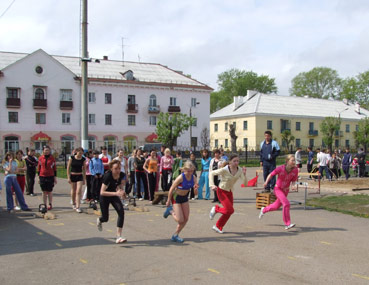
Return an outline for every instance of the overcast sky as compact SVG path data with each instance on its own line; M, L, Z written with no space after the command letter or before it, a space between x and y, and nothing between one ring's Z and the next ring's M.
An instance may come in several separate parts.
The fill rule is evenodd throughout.
M309 70L318 66L326 66L337 70L341 77L354 76L369 69L369 0L186 0L179 1L171 0L89 0L89 38L88 49L91 57L100 58L104 55L108 55L110 59L122 60L122 37L125 38L124 45L125 60L147 62L161 63L191 76L217 90L217 74L232 68L249 70L275 78L279 95L288 95L291 79L300 72ZM80 0L0 0L0 43L0 50L30 53L40 48L53 55L80 56Z

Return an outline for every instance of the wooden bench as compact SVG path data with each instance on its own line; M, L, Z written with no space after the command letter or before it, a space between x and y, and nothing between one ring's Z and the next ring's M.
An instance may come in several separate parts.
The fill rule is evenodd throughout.
M153 205L158 204L159 204L160 201L163 205L164 205L166 201L165 201L164 197L168 197L169 191L158 191L154 193L154 198L152 202Z

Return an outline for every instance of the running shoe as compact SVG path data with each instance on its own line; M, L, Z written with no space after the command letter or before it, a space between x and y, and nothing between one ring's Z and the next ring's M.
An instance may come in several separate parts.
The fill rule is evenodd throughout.
M167 207L163 215L164 218L166 218L170 215L173 208L174 207L171 206Z
M211 228L214 230L214 231L220 234L221 234L225 233L221 230L215 225Z
M209 216L210 220L213 220L216 213L215 206L213 206L210 211Z
M14 209L18 211L20 211L22 209L18 206L17 205Z
M263 211L265 207L262 207L259 214L259 219L261 219L262 218L264 214Z
M137 199L140 201L141 201L145 200L142 198Z
M171 239L171 241L175 242L182 243L185 241L177 235L173 235Z
M102 231L103 227L102 229L102 224L99 217L98 219L97 217L97 222L96 222L98 230L101 231Z
M291 225L285 226L285 230L288 230L296 226L294 225L296 224L291 224L293 223L289 224Z
M72 205L73 210L76 210L77 209L75 204Z
M124 243L127 242L127 239L123 237L117 237L116 240L116 244Z
M76 212L78 213L82 213L82 210L80 208L76 208Z

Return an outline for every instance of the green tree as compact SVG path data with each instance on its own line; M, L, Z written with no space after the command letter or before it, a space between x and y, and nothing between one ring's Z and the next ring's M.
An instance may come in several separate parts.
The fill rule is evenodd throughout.
M341 86L341 79L340 79L337 71L330 68L324 67L316 67L311 70L307 72L302 72L292 79L292 86L289 91L291 96L296 96L301 97L306 96L316 98L328 99L330 98L335 99L339 98L340 94Z
M277 89L274 78L270 78L266 75L259 75L252 71L246 71L233 68L218 75L218 79L217 82L219 86L219 91L211 92L210 103L210 109L211 113L212 113L228 105L233 102L233 96L245 96L248 90L254 90L263 93L267 94L272 93L276 93Z
M365 71L367 72L361 73L355 77L350 77L344 80L343 79L342 86L341 99L345 98L347 99L352 103L358 102L361 106L367 109L369 108L369 71Z
M329 148L332 151L333 138L337 131L339 135L341 120L341 119L337 117L326 117L322 122L320 125L320 130L322 133L323 137L323 141Z
M369 118L367 117L362 119L361 119L358 124L358 130L354 132L354 136L356 145L362 145L364 148L366 153L369 142Z
M290 130L284 130L281 135L282 145L286 145L286 151L289 152L289 146L295 139L296 138L292 135Z
M188 130L190 126L196 120L192 117L190 117L185 114L179 113L170 114L161 112L158 117L156 129L156 133L158 136L158 140L163 144L167 146L171 149L173 149L173 147L176 143L178 137L184 132Z

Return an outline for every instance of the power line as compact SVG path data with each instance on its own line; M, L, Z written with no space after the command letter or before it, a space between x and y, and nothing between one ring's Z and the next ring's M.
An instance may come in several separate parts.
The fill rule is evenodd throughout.
M1 15L0 18L2 18L8 10L9 10L16 0L13 0L11 3Z

